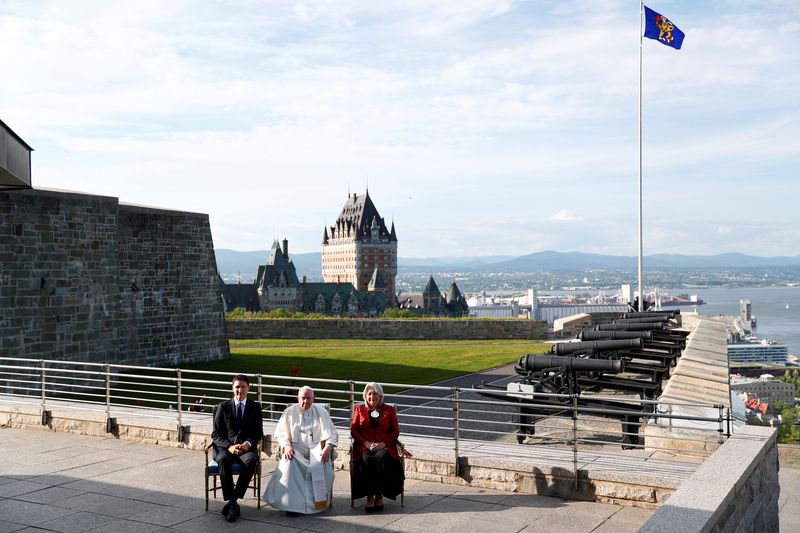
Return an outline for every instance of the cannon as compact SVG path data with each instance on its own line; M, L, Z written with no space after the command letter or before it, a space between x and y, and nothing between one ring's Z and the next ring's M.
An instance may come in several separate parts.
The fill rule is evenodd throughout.
M672 312L656 313L628 313L629 318L617 318L608 323L596 324L593 330L585 329L578 334L579 341L555 344L547 355L526 355L521 357L515 367L518 379L504 387L483 383L478 389L479 394L492 398L519 403L517 441L522 443L527 435L534 435L537 421L565 412L568 404L598 416L620 420L622 428L622 448L636 447L640 442L638 431L641 420L652 414L654 403L642 402L636 405L586 393L609 391L638 393L641 400L655 398L661 393L662 380L669 378L669 368L674 365L684 346L687 332L670 328L670 320L678 314Z
M640 420L654 412L651 404L633 407L626 403L603 399L596 399L581 394L582 383L592 383L590 376L604 376L625 371L627 362L621 359L601 359L552 355L536 355L528 354L521 357L515 367L518 377L517 381L510 383L504 388L483 383L478 389L479 394L490 398L516 402L520 408L514 420L518 422L517 441L522 444L527 435L534 435L536 422L559 412L574 401L579 408L598 409L597 415L617 419L621 422L623 434L623 448L631 448L639 444L638 427Z
M644 344L642 338L630 338L632 339L612 340L594 340L586 342L579 342L559 343L554 345L551 351L554 355L568 355L584 353L595 353L637 349L643 348Z
M661 335L662 332L651 330L634 331L620 330L601 330L603 331L583 329L577 334L576 338L581 341L611 340L634 339L642 339L643 343L642 348L646 350L654 350L665 351L671 354L677 355L682 351L685 346L685 341L683 337L679 337L673 338L667 335Z
M690 332L677 329L668 329L659 323L630 323L623 321L626 319L616 319L610 323L601 323L594 325L594 331L653 331L653 339L660 338L667 338L671 339L680 338L685 338Z
M660 392L660 386L654 385L669 375L669 367L674 366L674 358L671 354L644 351L644 339L639 336L629 339L610 340L606 339L580 342L559 343L552 347L551 353L557 355L569 355L602 359L625 360L625 371L645 376L647 380L640 380L629 377L620 380L603 376L597 372L593 372L579 379L582 384L596 388L609 388L625 392L636 392L643 398L652 398ZM638 362L633 359L639 359L645 362Z
M680 310L672 310L657 310L641 312L637 312L631 311L623 313L623 318L633 318L645 316L667 315L671 318L674 318L680 315Z
M652 340L652 331L624 331L620 330L608 331L600 331L583 329L575 337L581 341L606 340L607 339L613 340L632 339L641 339L646 342Z
M625 323L614 321L611 322L595 324L594 329L597 331L647 331L659 329L663 329L662 324L652 323Z
M521 357L516 366L517 373L538 372L546 370L559 369L563 368L569 370L591 372L622 372L624 369L624 362L620 360L610 360L569 357L557 355L537 355L529 354Z

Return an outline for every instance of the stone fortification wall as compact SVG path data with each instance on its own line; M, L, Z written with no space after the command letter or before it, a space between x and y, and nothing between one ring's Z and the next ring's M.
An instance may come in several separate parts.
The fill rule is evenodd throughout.
M0 356L146 365L223 359L229 356L211 234L207 215L120 205L116 198L41 190L0 192Z
M411 339L453 339L457 340L508 339L545 339L547 334L547 324L543 321L513 320L400 320L354 319L284 320L274 319L254 319L250 320L226 320L229 338L234 339L263 338L298 338L317 339L340 338L396 340Z
M778 503L779 493L777 432L774 428L743 426L728 440L686 481L679 488L639 531L646 533L681 531L715 532L752 531L778 531Z

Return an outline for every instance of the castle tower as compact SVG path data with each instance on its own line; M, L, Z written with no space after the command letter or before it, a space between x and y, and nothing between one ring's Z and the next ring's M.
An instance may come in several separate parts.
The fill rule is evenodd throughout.
M385 287L387 302L393 306L395 295L395 280L397 272L397 239L393 222L389 230L375 207L367 192L363 195L351 194L348 198L339 216L334 224L324 229L322 257L322 275L325 282L351 283L360 291L377 290L375 280L380 279Z

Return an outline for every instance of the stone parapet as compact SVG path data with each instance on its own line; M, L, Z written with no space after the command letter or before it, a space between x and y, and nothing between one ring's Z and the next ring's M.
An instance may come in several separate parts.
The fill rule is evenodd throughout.
M778 531L778 502L780 489L778 477L778 448L776 442L776 429L744 425L686 481L678 489L641 529L641 533L654 533L682 531L711 532L754 531Z
M279 338L286 339L300 338L309 339L339 339L343 338L360 339L402 340L409 339L444 340L543 339L547 337L547 324L543 321L537 321L510 319L501 320L485 319L454 319L404 320L358 319L230 319L225 321L229 339Z
M730 400L726 334L724 325L690 316L683 320L683 326L691 329L685 348L660 397L659 411L667 414L701 418L718 419L729 411L731 406ZM644 429L645 443L648 448L666 450L687 455L705 456L719 448L723 440L721 430L726 433L729 429L725 424L721 427L719 421L682 421L675 423L669 418L661 417L649 420Z

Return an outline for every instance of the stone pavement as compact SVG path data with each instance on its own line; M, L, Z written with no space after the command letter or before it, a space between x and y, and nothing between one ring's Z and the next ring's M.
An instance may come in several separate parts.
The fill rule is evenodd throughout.
M606 504L573 501L412 480L406 480L405 508L388 499L384 513L368 515L363 512L363 499L355 509L350 508L348 473L338 472L334 489L334 508L317 515L291 518L266 506L258 510L254 498L242 501L242 518L234 524L227 523L219 513L221 500L211 501L209 513L204 511L203 452L97 437L83 436L39 430L4 429L0 430L0 455L6 459L0 466L0 533L16 531L103 532L205 531L269 532L317 531L321 532L418 531L532 532L539 531L590 532L634 532L653 514L652 510ZM268 460L264 465L264 485L276 463Z

